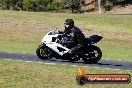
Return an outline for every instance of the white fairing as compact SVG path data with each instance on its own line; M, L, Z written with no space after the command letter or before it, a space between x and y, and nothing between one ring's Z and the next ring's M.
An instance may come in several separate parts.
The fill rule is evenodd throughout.
M47 46L51 49L57 53L62 56L63 55L69 51L70 49L67 48L58 43L54 42L52 42L52 38L55 37L57 38L58 35L62 35L60 34L59 34L58 30L55 29L49 32L43 37L42 42L43 43L47 44L45 45ZM65 49L65 51L61 51L61 52L56 48L59 47Z

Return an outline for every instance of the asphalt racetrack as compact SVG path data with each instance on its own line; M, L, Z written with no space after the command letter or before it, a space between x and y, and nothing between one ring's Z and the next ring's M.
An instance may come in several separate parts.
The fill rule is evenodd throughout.
M38 62L47 63L51 64L49 63L53 64L51 63L56 64L66 64L76 66L88 66L101 67L106 68L119 69L128 70L132 70L132 62L128 61L124 61L112 60L101 59L97 64L84 64L82 60L80 60L76 62L71 62L64 60L58 59L54 59L56 58L49 60L41 60L35 55L24 54L16 53L10 53L0 52L0 58L3 58L16 60L31 61Z

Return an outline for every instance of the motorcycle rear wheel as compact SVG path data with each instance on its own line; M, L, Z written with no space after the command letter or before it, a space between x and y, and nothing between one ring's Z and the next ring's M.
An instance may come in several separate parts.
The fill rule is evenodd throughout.
M93 45L89 47L88 46L88 50L86 50L84 55L83 56L82 61L83 59L84 63L89 64L95 64L100 60L102 56L102 52L99 47Z

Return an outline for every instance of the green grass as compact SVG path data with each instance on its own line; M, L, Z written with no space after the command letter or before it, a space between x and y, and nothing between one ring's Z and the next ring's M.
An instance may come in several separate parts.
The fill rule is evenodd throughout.
M35 51L43 36L49 31L53 28L57 27L63 30L63 23L66 18L72 18L75 20L75 24L80 27L85 34L86 36L94 34L98 34L103 36L104 38L101 42L97 44L102 50L103 54L103 58L118 59L126 60L131 61L132 53L131 55L132 49L132 24L131 26L132 20L132 16L130 15L107 15L87 14L78 14L62 13L58 13L38 12L31 12L11 11L5 11L1 10L0 13L0 51L7 52L11 52L26 53L35 54Z
M76 82L75 78L77 74L78 66L62 65L57 64L57 65L48 64L31 62L16 61L10 60L2 60L1 58L0 63L0 88L131 88L132 84L132 83L126 84L87 84L83 86L78 85ZM132 71L130 70L116 70L100 68L91 67L87 66L89 67L83 67L86 71L87 74L128 74L132 75Z
M132 61L132 53L131 55L132 49L132 40L131 42L126 40L121 40L115 39L117 40L113 39L105 39L98 44L96 45L99 46L101 49L103 54L103 58L106 58L116 60L125 60Z
M0 47L1 45L0 50L4 52L5 51L6 52L10 52L23 53L35 54L35 52L38 46L38 44L36 44L32 43L34 44L26 43L22 44L24 43L17 43L5 41L3 42L0 41Z

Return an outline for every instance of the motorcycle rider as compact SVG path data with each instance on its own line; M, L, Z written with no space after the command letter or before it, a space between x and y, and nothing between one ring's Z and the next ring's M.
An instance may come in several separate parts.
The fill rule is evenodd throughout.
M70 49L69 53L72 53L81 47L82 47L82 43L83 44L85 40L85 36L84 35L80 29L78 27L74 26L74 21L71 19L66 19L64 23L65 30L64 31L62 36L65 37L69 38L68 39L68 42L66 41L61 42L61 44L65 44L66 43L70 45Z

